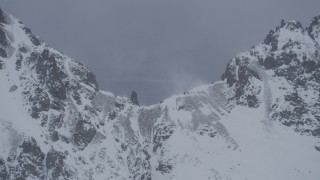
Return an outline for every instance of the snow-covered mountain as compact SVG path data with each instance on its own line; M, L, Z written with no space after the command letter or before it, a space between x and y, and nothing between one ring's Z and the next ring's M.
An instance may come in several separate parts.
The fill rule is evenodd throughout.
M230 61L221 81L209 85L205 85L166 99L160 103L150 106L139 106L137 94L133 92L131 98L119 97L99 89L94 74L86 67L47 45L16 18L0 10L0 180L27 179L52 179L151 180L193 180L197 179L228 180L232 179L265 180L301 179L318 180L320 175L320 16L314 18L309 28L303 28L300 23L295 21L285 22L269 33L263 42L253 47L249 51L238 55Z

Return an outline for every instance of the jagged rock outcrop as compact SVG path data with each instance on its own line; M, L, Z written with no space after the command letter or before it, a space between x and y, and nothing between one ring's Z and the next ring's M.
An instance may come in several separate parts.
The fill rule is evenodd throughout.
M5 162L1 157L0 162L0 180L6 180L7 178L7 171Z
M135 105L138 105L139 106L138 98L138 94L134 91L132 91L130 98L131 102Z
M26 137L20 145L16 152L12 152L8 158L7 162L8 162L9 171L7 179L45 179L46 173L43 165L45 157L44 153L43 153L35 140L31 137Z
M318 108L319 100L318 93L320 88L319 84L320 72L319 41L314 38L318 32L320 25L316 16L309 28L304 29L300 22L294 21L286 22L282 21L280 26L277 27L275 31L272 29L265 39L263 43L259 44L252 48L249 52L240 54L235 58L229 64L223 78L229 86L235 89L234 94L230 99L235 99L238 104L247 105L250 107L258 107L263 100L257 96L264 95L264 101L268 107L270 121L279 121L288 126L292 126L299 132L317 135L319 127ZM258 83L261 79L265 83L264 86L268 85L267 89L277 88L278 93L270 93ZM307 90L310 97L305 99Z

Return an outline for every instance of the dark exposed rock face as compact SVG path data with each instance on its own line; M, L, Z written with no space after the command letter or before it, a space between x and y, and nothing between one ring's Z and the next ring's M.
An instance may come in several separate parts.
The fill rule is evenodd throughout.
M231 99L235 100L237 104L243 105L247 105L250 107L259 107L259 101L257 97L257 95L261 92L259 91L254 93L248 94L245 93L250 89L250 83L252 79L262 80L258 73L253 70L249 68L249 59L246 58L242 59L240 57L236 57L236 58L232 60L232 62L228 64L226 71L222 76L222 80L226 80L227 85L231 88L233 87L234 89L235 94L234 95Z
M254 108L258 107L259 103L259 101L257 97L253 95L247 95L248 108L249 107Z
M164 142L170 138L170 137L174 132L174 130L172 126L167 126L166 124L162 123L157 125L156 125L154 129L154 134L155 134L153 138L153 152L156 153L162 146Z
M271 51L274 51L278 49L278 39L276 38L274 30L271 30L267 36L264 41L264 43L271 46L271 48L272 46Z
M278 50L284 47L278 47L279 39L279 30L283 29L287 29L291 31L303 30L303 28L300 22L296 21L294 21L286 22L282 20L281 23L282 24L275 29L277 30L271 30L267 36L264 41L264 44L271 46L271 52ZM291 45L292 45L292 42L287 42Z
M127 158L129 171L130 171L132 175L131 179L139 179L148 180L152 180L151 175L151 167L148 157L149 159L149 154L145 154L148 152L144 150L142 154L137 154L142 152L134 152L133 149L131 149L128 157Z
M309 110L306 108L308 107L306 103L304 103L303 99L299 96L297 92L285 96L285 101L289 102L291 104L290 105L294 106L294 110L293 111L285 110L278 113L275 113L273 114L273 118L278 119L285 125L290 126L296 126L296 127L300 126L304 126L304 125L309 123L310 119L307 119L303 118L303 115L307 113Z
M49 178L50 179L64 179L66 180L71 178L73 173L67 166L64 162L64 161L66 158L66 156L61 152L59 152L53 149L51 149L48 153L46 159L47 175Z
M317 127L317 128L312 131L312 135L315 136L320 137L320 126Z
M316 39L320 38L319 36L320 31L319 26L320 28L320 16L317 16L313 18L312 22L307 30L310 37L314 39L314 40L318 40Z
M84 149L93 139L96 134L96 130L94 126L90 122L83 120L79 120L76 125L76 127L74 135L74 141L80 149Z
M21 54L20 53L17 57L16 66L15 70L16 69L18 72L21 68L22 58L23 58Z
M53 131L50 135L51 136L51 140L54 142L60 141L59 140L60 138L58 132L57 131Z
M7 57L7 54L6 51L3 48L0 48L0 57L6 58ZM0 67L1 68L1 67ZM1 70L1 69L0 70Z
M0 28L0 45L3 47L7 47L9 44L9 40L8 42L6 34L3 28Z
M36 46L37 46L41 45L42 41L36 36L32 34L31 29L30 29L26 27L23 28L26 33L29 37L32 43Z
M66 91L65 87L62 82L62 77L64 77L64 75L62 71L61 72L57 66L57 63L54 56L49 54L49 50L45 49L42 53L41 56L34 55L37 59L36 65L36 69L35 69L41 84L45 84L48 88L50 93L53 97L58 98L63 100L66 99Z
M132 103L132 104L137 105L139 106L138 97L137 93L134 91L132 91L130 98L130 99Z
M7 178L7 171L4 159L0 158L0 180L6 180Z
M79 78L80 82L82 82L89 86L91 86L96 91L98 91L98 84L96 80L96 77L93 72L90 71L84 66L80 63L76 62L73 62L77 64L76 68L71 68L71 71Z
M34 95L30 95L29 97L29 101L32 102L31 111L32 109L31 116L34 118L39 118L39 113L43 111L48 111L49 109L50 104L50 100L49 95L40 88L36 88L35 93ZM25 92L28 93L30 92Z
M5 14L2 10L1 8L0 11L0 23L6 23L6 15Z
M17 154L12 154L8 158L8 162L9 172L8 179L15 179L19 180L28 179L44 179L45 177L45 173L43 165L45 156L33 138L25 138L25 139L21 144L18 149Z
M7 47L11 44L10 43L7 38L7 36L4 29L1 25L2 20L1 19L1 14L2 12L0 8L0 57L5 58L7 58L7 49L6 51Z
M237 80L236 79L235 71L234 66L230 65L232 64L230 62L227 66L225 73L224 72L221 78L222 80L226 80L226 84L227 83L229 87L233 86L234 82L235 84Z
M173 166L169 163L160 162L156 168L156 171L158 171L162 173L162 174L169 173L170 173L171 169L172 171Z
M153 140L152 150L154 154L156 154L161 157L165 157L164 152L165 154L165 147L163 147L163 145L172 135L175 131L175 129L176 125L172 122L170 120L167 113L167 110L164 111L165 114L162 120L159 124L155 124L153 130L153 135L154 133ZM171 159L165 158L163 158L157 162L155 169L162 174L165 174L170 173L174 165L174 164Z
M0 70L4 69L4 65L3 61L0 60Z

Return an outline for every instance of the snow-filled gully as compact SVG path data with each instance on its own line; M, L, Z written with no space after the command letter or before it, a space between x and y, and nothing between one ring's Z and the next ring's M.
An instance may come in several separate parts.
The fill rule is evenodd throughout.
M265 104L265 115L264 124L265 124L267 128L272 128L273 124L272 119L269 118L269 116L271 112L272 98L272 94L271 89L269 83L269 79L268 75L263 67L259 65L257 61L251 61L248 67L252 70L256 72L262 79L264 84L263 91L263 95Z

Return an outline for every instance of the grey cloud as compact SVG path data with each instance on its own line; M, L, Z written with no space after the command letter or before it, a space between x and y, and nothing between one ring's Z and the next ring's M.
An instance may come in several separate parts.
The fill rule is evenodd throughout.
M299 0L181 0L160 0L156 1L146 0L56 0L52 1L34 0L23 1L15 0L2 0L0 4L4 11L12 14L21 20L50 45L60 50L66 54L90 67L95 73L102 89L121 95L129 95L132 90L138 91L141 104L156 103L164 98L176 93L187 90L200 83L210 83L219 79L225 68L227 62L238 53L247 50L253 45L263 40L269 30L278 25L281 19L289 20L296 19L307 25L313 16L319 15L320 0L303 1Z

